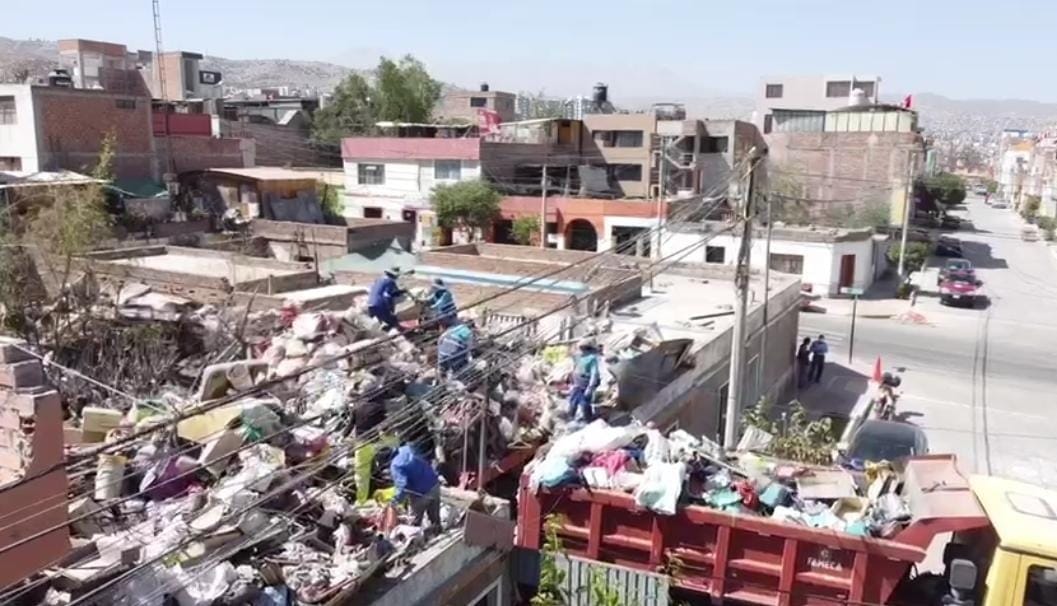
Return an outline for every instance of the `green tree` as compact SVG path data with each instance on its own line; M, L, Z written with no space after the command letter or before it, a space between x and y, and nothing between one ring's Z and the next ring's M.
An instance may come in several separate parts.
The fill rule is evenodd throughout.
M408 55L395 61L382 56L371 81L362 75L355 73L349 74L335 89L329 103L314 114L312 129L314 140L323 143L339 143L342 137L374 133L377 121L426 122L430 120L433 108L440 96L441 84L430 76L423 64L412 56Z
M558 567L556 559L563 549L558 533L559 520L557 516L551 515L545 519L545 540L544 545L540 552L540 579L536 594L530 601L531 606L562 606L569 601L563 586L565 579L565 572Z
M833 430L831 419L825 418L811 420L802 404L794 400L780 415L776 415L770 400L764 396L754 407L746 412L742 420L743 427L754 426L772 435L773 438L767 449L767 453L779 458L811 464L823 465L831 463L833 451L838 441Z
M341 224L344 212L343 193L343 187L331 185L322 181L317 181L317 194L326 222L330 224Z
M1053 241L1055 237L1055 230L1057 230L1057 218L1046 216L1038 217L1036 224L1042 231L1044 240L1049 241Z
M512 230L514 239L518 244L525 245L529 245L533 240L537 238L540 231L540 220L538 215L526 215L514 219L512 223Z
M965 200L967 194L964 180L960 177L950 173L942 172L933 176L920 180L925 192L935 202L948 206L958 205Z
M908 272L921 270L932 251L932 247L929 243L923 242L908 242L905 260L905 268ZM889 262L893 265L897 265L900 255L901 245L897 243L888 249L886 256Z
M1025 195L1021 211L1021 215L1029 222L1034 221L1038 215L1039 210L1041 206L1041 199L1039 196L1031 195Z
M499 214L501 195L487 183L475 180L441 185L434 188L432 195L432 204L439 225L449 229L465 229L473 233L477 230L486 230Z
M998 187L998 183L993 180L988 180L985 185L986 189L989 194L993 194L997 192Z

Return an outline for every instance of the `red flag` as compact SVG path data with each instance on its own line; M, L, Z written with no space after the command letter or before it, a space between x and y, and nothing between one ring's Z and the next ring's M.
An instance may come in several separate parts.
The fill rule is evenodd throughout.
M495 110L483 109L478 109L478 123L480 135L483 136L499 132L500 116Z
M905 97L902 104L903 108L910 109L912 106L912 96L913 95L909 94L905 96Z
M874 366L872 380L877 383L881 382L883 377L882 366L882 361L880 355L876 359Z

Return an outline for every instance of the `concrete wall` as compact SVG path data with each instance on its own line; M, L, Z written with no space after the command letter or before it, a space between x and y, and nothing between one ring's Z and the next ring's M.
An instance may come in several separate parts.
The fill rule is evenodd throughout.
M842 255L855 255L854 287L866 289L874 282L874 246L871 238L867 237L859 240L839 242L809 242L772 238L771 255L798 255L803 257L803 272L797 277L805 284L811 284L815 293L827 296L837 296L839 288L841 260ZM724 265L733 266L736 261L741 238L730 234L720 234L712 237L707 244L688 253L681 261L704 263L709 248L724 248ZM663 256L673 255L701 241L703 235L696 233L674 232L664 235L661 250ZM765 266L766 252L766 241L758 236L753 238L751 256L751 267L762 271Z
M672 429L677 426L694 434L717 438L723 433L722 416L725 410L724 388L729 382L729 364L732 341L732 328L728 328L694 352L694 367L686 371L660 391L650 402L635 409L631 414L642 422L653 421L663 429ZM768 308L767 349L763 353L763 307L758 305L751 310L747 319L746 359L747 367L742 402L743 408L753 406L764 394L781 402L790 393L794 372L795 343L798 334L799 282L795 280L778 289L772 283L772 294ZM761 357L767 361L760 365Z
M168 150L166 139L171 146L173 159L172 171L178 173L216 168L243 168L255 166L255 142L251 139L217 138L210 137L173 135L168 137L158 137L156 145L160 166L168 172L170 166L166 155Z
M122 179L154 179L158 177L151 118L151 103L149 98L114 94L106 91L86 90L36 86L32 88L39 146L41 170L70 170L89 173L97 163L103 140L109 131L116 135L115 155L113 166L115 177Z
M63 448L62 409L59 394L44 383L42 368L38 360L11 346L16 341L0 340L0 492L0 550L47 530L42 536L5 551L0 569L0 591L62 559L70 549L66 507L67 477L62 462L64 458Z
M496 91L453 90L446 93L438 102L434 112L434 119L451 119L473 124L478 122L478 109L488 109L498 113L501 122L510 122L516 119L515 107L516 95L508 92ZM483 97L485 101L485 106L481 108L470 106L472 97Z
M826 97L826 83L832 81L875 82L873 101L877 102L881 82L879 77L866 75L839 74L837 75L807 75L801 76L793 75L765 77L759 81L756 96L754 121L758 128L763 129L764 117L772 109L809 110L832 110L848 106L848 96L834 97ZM783 95L779 98L766 98L766 88L768 84L783 84Z
M0 96L13 96L15 105L16 117L14 124L0 124L0 157L20 159L21 170L32 172L41 170L38 144L36 116L33 104L32 90L29 85L13 84L0 84Z
M642 166L642 178L637 181L622 180L617 182L625 197L636 197L647 198L652 195L650 188L652 168L652 154L651 137L656 131L656 118L653 114L644 113L640 114L588 114L583 117L583 124L586 131L583 141L583 153L586 163L623 164L638 164ZM594 133L598 131L615 131L617 130L635 130L643 132L642 147L606 147L595 144Z
M252 139L256 142L256 164L262 166L326 166L341 167L341 155L331 148L317 147L310 142L309 131L285 126L218 119L215 128L222 137Z

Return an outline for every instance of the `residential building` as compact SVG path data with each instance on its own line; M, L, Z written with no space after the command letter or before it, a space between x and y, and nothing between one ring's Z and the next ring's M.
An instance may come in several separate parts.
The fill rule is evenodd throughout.
M885 105L855 105L833 110L774 110L771 117L771 132L765 136L769 150L769 177L772 190L784 200L798 205L811 217L837 210L849 211L880 203L888 206L891 224L901 224L913 180L922 172L926 158L926 144L917 127L917 112L897 106Z
M1034 143L1024 179L1023 191L1025 195L1037 196L1040 201L1038 213L1040 216L1057 217L1057 135L1051 132L1047 132L1039 135Z
M996 180L998 184L998 196L1019 208L1022 198L1025 182L1035 149L1035 135L1026 131L1004 131L1000 139L997 163Z
M771 133L772 115L775 110L791 110L824 111L833 110L849 105L850 101L875 105L879 103L879 90L881 81L880 77L849 74L832 75L778 76L767 77L760 80L757 91L753 121L764 134Z
M887 267L886 254L889 239L882 235L875 235L872 229L856 229L777 225L771 231L769 266L772 271L795 276L815 294L831 297L838 296L843 286L867 290ZM664 239L661 250L663 256L674 255L691 247L706 234L714 233L707 245L691 252L683 258L684 262L714 263L732 266L736 263L741 241L739 236L723 230L726 224L719 222L696 222L692 223L673 223L669 225L670 236ZM758 226L754 231L750 258L753 268L763 271L768 259L767 228Z
M513 93L491 90L487 83L482 83L477 91L461 90L451 90L444 93L439 101L434 111L434 116L438 121L445 120L476 124L478 120L479 110L487 110L495 112L499 115L500 122L510 122L516 119L516 103L517 95Z
M31 172L66 170L89 172L97 163L104 139L109 132L116 136L113 163L114 174L120 179L158 179L158 166L152 129L151 106L149 97L120 94L105 90L92 90L24 84L0 84L0 169Z
M150 51L129 52L125 45L107 42L79 39L65 39L58 42L61 65L70 71L74 88L99 89L130 94L148 94L157 99L172 101L218 98L222 95L222 73L201 69L202 54L180 51L163 52L160 62L156 60L155 53Z

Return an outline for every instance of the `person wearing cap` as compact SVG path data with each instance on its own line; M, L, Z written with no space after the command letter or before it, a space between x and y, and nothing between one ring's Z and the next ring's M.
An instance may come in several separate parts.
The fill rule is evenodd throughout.
M474 338L473 327L474 323L472 319L464 321L459 321L444 332L438 341L438 363L442 372L457 372L466 366L469 362L469 357L473 346Z
M397 299L406 292L398 286L397 280L401 269L397 267L385 270L383 274L372 286L368 296L368 312L370 316L378 320L388 329L400 329L399 321L395 314Z
M449 327L455 323L457 315L457 307L453 295L447 287L444 281L440 278L434 278L430 295L427 301L432 314L432 319L436 320L442 327Z
M586 338L579 343L580 354L575 366L573 377L573 386L569 396L568 418L574 420L578 409L582 412L584 422L591 422L593 418L592 398L600 382L598 346L592 338Z
M413 516L413 524L418 527L422 522L424 517L428 517L429 523L440 527L440 486L439 477L428 461L417 453L411 443L405 442L398 450L390 465L390 474L396 491L392 503L398 505L408 500Z

